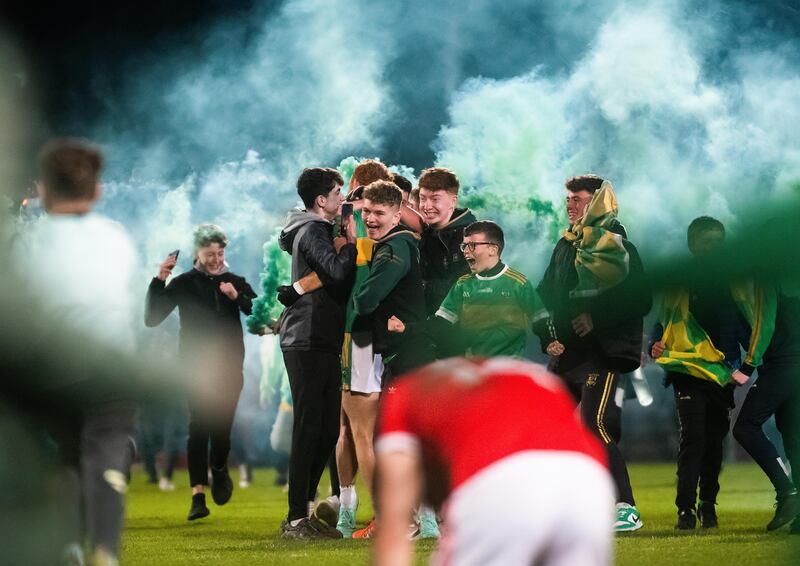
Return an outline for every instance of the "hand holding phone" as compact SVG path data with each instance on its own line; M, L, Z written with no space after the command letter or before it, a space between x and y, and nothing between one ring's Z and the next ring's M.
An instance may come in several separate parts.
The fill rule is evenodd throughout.
M159 272L157 277L161 280L164 281L168 278L172 270L177 263L177 259L181 250L176 250L169 253L164 261L160 264L159 268Z

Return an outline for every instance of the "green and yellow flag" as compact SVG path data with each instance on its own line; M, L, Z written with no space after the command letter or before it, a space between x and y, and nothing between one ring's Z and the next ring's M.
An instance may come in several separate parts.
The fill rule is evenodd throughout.
M704 330L689 311L689 294L685 291L675 291L665 295L660 320L664 330L661 340L666 346L662 356L654 361L667 371L687 374L725 386L731 381L731 368L724 361L725 355L716 348ZM731 294L739 310L751 329L750 343L743 362L756 367L761 364L763 355L770 343L774 330L777 307L777 290L774 285L766 285L749 281L731 285Z
M575 264L579 282L570 293L572 298L593 296L620 283L627 277L629 269L629 255L623 244L624 238L608 228L616 218L619 209L611 182L603 181L602 185L594 194L583 215L564 235L577 249Z

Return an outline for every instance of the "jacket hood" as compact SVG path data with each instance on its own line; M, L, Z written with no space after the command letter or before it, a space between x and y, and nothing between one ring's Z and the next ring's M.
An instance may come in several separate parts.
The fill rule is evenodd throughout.
M294 238L297 233L298 229L307 224L313 222L319 222L327 225L331 224L316 214L299 209L294 209L289 212L286 224L279 236L279 245L282 250L291 253L293 245Z

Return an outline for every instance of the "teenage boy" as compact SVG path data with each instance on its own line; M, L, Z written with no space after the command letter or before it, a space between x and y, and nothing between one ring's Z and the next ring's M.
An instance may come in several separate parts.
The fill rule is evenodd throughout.
M458 202L459 181L455 173L448 169L439 167L423 170L418 182L419 190L419 211L426 225L422 230L419 248L427 316L433 316L458 278L471 272L469 266L461 250L465 228L476 220L472 212L467 209L457 208Z
M730 284L717 282L706 274L704 267L725 242L725 226L714 218L703 216L691 221L687 232L688 248L694 259L696 274L688 289L670 292L665 297L660 319L654 328L650 356L667 370L665 383L673 386L680 427L680 443L677 462L677 494L675 502L678 510L677 530L695 529L698 516L703 528L714 528L719 525L715 508L723 453L723 442L730 427L730 411L734 406L732 372L741 365L740 344L749 350L748 339L750 334L747 322L737 307ZM700 502L696 510L698 483Z
M227 464L231 443L230 439L234 416L243 382L244 345L240 314L250 315L255 293L245 279L229 271L225 256L228 239L220 227L213 224L199 225L194 234L194 261L192 269L167 282L177 262L176 255L169 255L160 266L158 274L151 282L146 296L145 323L148 327L158 326L177 306L180 318L180 353L182 358L192 363L197 377L190 399L190 416L187 453L192 499L188 520L192 521L208 516L210 512L206 504L205 493L210 465L212 498L217 505L225 505L231 498L233 487Z
M94 145L79 139L63 138L49 141L40 151L38 193L47 215L36 223L15 244L16 265L50 316L97 343L132 354L135 341L135 296L133 282L136 269L136 253L130 237L121 225L93 211L101 193L100 173L104 156ZM75 540L69 552L82 564L83 539L87 538L92 552L91 563L116 565L120 548L120 536L124 520L124 503L130 464L129 435L133 433L134 404L119 392L114 377L117 370L110 364L103 379L86 379L58 387L56 397L80 401L56 406L50 415L52 436L58 445L60 456L78 485L64 487L64 496L74 500L67 506L74 514Z
M556 335L564 348L562 353L551 358L550 369L560 376L580 404L582 419L606 446L611 471L618 492L617 517L614 527L616 531L634 531L643 525L636 507L626 465L618 446L621 433L621 407L614 401L620 374L632 371L639 366L642 351L643 319L651 307L652 299L646 284L641 261L635 247L627 240L625 230L616 218L618 207L611 183L595 175L583 175L566 181L566 207L570 225L556 245L547 269L537 289L552 318Z
M280 332L281 344L293 399L294 421L289 474L289 513L281 528L283 537L309 539L342 537L339 532L308 514L310 504L315 499L318 483L339 436L341 397L340 387L341 375L340 356L345 327L345 310L356 266L356 236L352 220L344 225L344 236L333 236L333 221L341 212L343 179L335 169L311 168L303 171L297 182L298 193L307 209L292 211L280 238L280 247L292 255L292 280L297 281L314 272L325 285L311 293L303 293L284 313Z

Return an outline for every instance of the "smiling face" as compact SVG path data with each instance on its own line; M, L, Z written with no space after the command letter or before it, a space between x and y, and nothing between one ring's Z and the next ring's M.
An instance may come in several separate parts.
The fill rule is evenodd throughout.
M461 247L465 258L470 268L473 273L480 273L494 267L499 262L499 246L489 240L488 236L484 233L478 232L469 235L465 235Z
M218 243L212 243L207 246L204 246L197 249L197 262L203 271L211 275L218 275L225 269L225 248Z
M570 225L574 225L583 215L587 206L592 198L593 194L587 190L581 190L575 191L567 190L566 203L567 214L569 219Z
M386 236L400 221L400 207L388 204L378 203L366 198L361 212L363 221L365 225L368 237L375 240L379 240Z
M450 220L457 203L457 195L449 192L443 189L434 190L426 188L420 187L419 194L419 201L418 206L425 222L434 228L438 229L444 227Z

